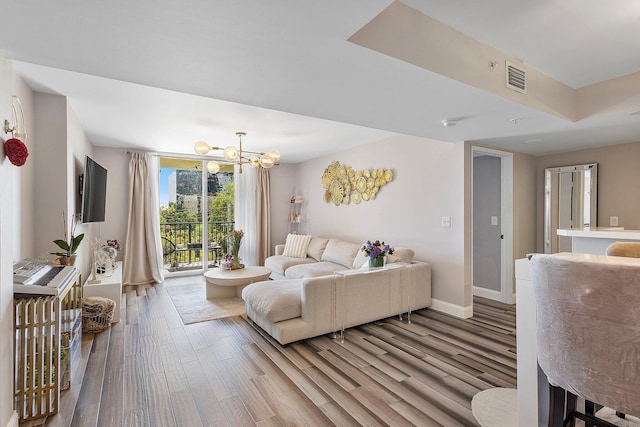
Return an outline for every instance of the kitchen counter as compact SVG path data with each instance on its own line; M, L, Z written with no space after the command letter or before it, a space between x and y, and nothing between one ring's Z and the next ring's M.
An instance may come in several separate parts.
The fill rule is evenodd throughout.
M636 241L640 241L640 230L626 230L621 227L585 227L587 228L565 229L557 229L558 236L572 237L572 253L581 253L605 255L607 247L612 243L620 241L626 241L631 242Z

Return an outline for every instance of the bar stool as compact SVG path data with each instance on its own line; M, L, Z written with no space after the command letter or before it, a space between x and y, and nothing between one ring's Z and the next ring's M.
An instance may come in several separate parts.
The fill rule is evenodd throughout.
M640 242L614 242L607 247L606 254L609 256L614 256L629 257L640 258Z
M550 386L550 403L549 426L575 425L575 418L583 420L586 426L609 426L613 425L595 416L592 401L619 412L636 416L640 416L640 309L640 265L637 261L626 262L603 256L587 258L558 255L534 254L531 260L533 285L537 308L537 348L538 363L547 376ZM577 396L587 400L585 414L576 410Z
M640 242L615 242L607 247L606 254L609 256L616 256L627 257L640 258ZM616 415L621 418L625 418L625 414L618 411L616 411Z

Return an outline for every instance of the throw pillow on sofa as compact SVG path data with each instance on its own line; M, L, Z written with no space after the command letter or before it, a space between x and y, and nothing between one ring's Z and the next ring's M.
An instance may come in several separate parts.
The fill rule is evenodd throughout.
M400 263L404 263L411 264L413 260L414 254L414 250L407 248L395 248L394 253L386 256L385 264ZM360 250L354 260L352 268L356 269L366 267L368 267L369 263L369 258L367 254L361 251Z
M307 251L307 255L313 258L317 261L321 261L322 256L326 248L329 239L325 238L317 237L312 237L309 244Z
M288 234L286 240L284 249L283 256L287 257L302 258L307 258L307 251L312 235L306 235Z
M336 239L330 239L322 256L321 260L324 261L336 263L348 268L352 268L355 257L360 249L360 245Z
M408 248L395 248L393 255L388 255L387 262L390 263L394 263L401 262L411 264L413 260L415 254L413 250Z
M352 268L357 269L364 267L368 267L369 263L369 259L368 255L364 252L360 250L359 250L355 258L353 263Z

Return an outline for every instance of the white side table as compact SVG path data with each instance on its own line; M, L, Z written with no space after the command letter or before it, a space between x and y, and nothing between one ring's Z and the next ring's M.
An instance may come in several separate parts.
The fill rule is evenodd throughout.
M122 262L118 261L112 275L110 276L103 277L99 275L100 283L89 283L89 281L85 282L83 289L83 297L103 297L111 299L115 301L114 313L112 323L119 322L120 318L120 310L122 290Z
M206 281L206 299L225 297L240 296L243 288L252 283L260 281L267 280L271 274L271 270L267 267L255 266L248 266L241 269L232 270L228 270L220 268L215 268L208 271L204 274Z

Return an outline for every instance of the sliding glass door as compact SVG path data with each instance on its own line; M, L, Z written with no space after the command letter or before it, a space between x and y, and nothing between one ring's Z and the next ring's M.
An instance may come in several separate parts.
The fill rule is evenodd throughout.
M174 273L191 271L197 273L215 266L222 256L223 249L220 243L227 232L234 228L234 191L233 170L231 166L215 174L206 173L206 163L198 159L160 157L160 166L159 184L160 192L160 230L163 249L163 259L165 272L170 275Z

